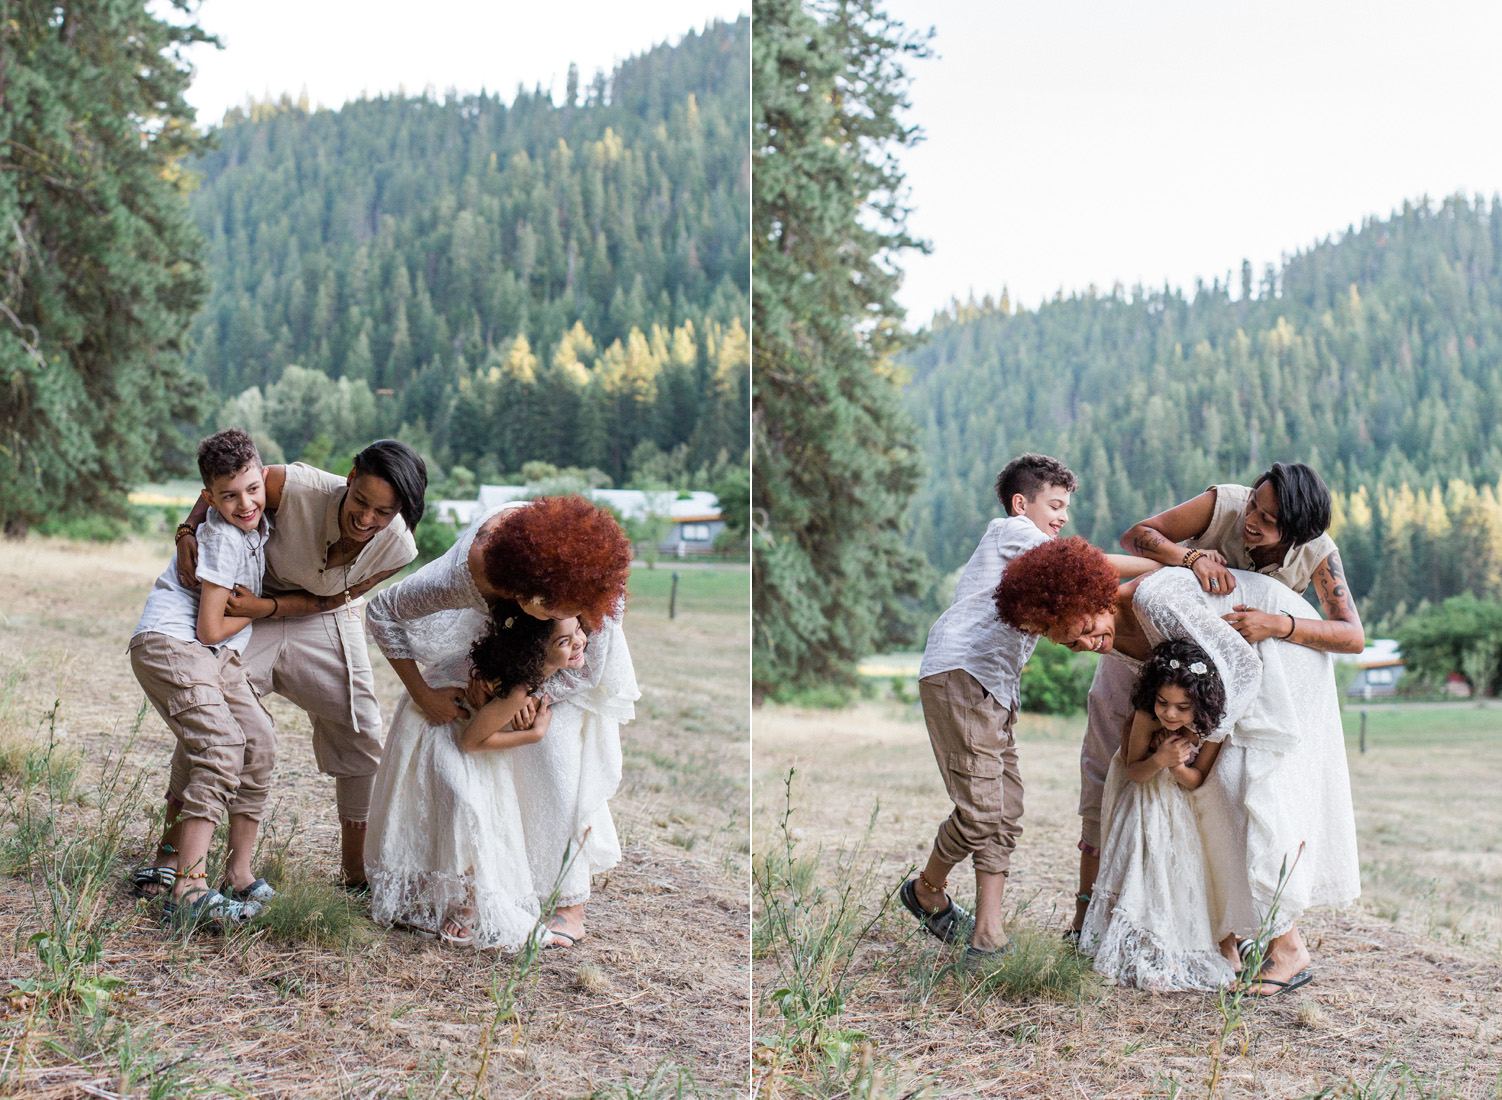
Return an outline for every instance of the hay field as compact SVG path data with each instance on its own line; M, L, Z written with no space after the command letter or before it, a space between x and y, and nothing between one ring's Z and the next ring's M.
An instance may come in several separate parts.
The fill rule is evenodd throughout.
M753 1078L760 1097L848 1093L873 1097L1325 1097L1502 1097L1502 822L1502 711L1459 707L1370 719L1367 754L1348 739L1364 884L1361 905L1345 913L1311 912L1302 924L1315 959L1316 981L1295 994L1226 1013L1213 996L1157 994L1104 986L1092 975L1075 973L1057 938L1072 915L1077 863L1078 746L1084 720L1023 715L1018 728L1027 810L1009 887L1010 929L1024 941L1016 971L979 982L959 973L946 952L889 895L926 853L948 805L917 708L887 699L830 712L769 705L754 716L754 838L758 861L771 856L785 894L803 892L804 904L769 906L759 893ZM796 967L785 949L787 940L834 944L849 963ZM858 911L839 937L820 924L843 903ZM974 895L967 865L950 880L962 902ZM805 980L826 999L791 997ZM811 1003L838 1010L819 1021ZM791 814L784 796L792 770Z
M13 874L0 874L0 1033L0 1093L54 1098L131 1096L378 1097L742 1095L747 1074L748 572L743 566L683 573L676 620L669 623L662 568L635 581L625 624L643 691L635 721L622 729L626 775L613 807L624 851L622 864L595 882L584 943L530 960L453 949L369 924L367 905L335 890L337 830L330 780L316 772L304 714L274 696L267 699L278 724L280 753L263 855L293 895L276 925L220 938L169 939L154 925L152 909L129 898L122 878L150 849L172 737L153 711L136 720L142 699L124 649L150 585L171 552L164 538L99 546L33 538L0 544L0 763L6 795L0 837ZM379 694L388 718L400 691L396 678L373 649ZM35 746L56 739L49 765ZM29 868L11 857L31 851Z

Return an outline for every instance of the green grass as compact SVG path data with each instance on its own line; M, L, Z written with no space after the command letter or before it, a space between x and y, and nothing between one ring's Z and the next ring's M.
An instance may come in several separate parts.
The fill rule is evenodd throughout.
M701 568L696 562L692 568L680 568L676 610L679 617L700 613L743 614L748 613L750 596L750 571L743 565L712 565ZM667 616L675 562L659 562L656 569L634 568L628 585L630 614Z
M1358 749L1362 710L1367 713L1367 744L1369 750L1386 747L1480 743L1494 745L1502 741L1502 708L1480 706L1475 703L1441 704L1391 704L1382 702L1363 705L1350 704L1344 708L1342 718L1348 749Z

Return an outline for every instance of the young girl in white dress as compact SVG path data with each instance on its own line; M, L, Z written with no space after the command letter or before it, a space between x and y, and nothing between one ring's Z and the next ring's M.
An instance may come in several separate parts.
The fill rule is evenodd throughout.
M432 684L463 688L471 714L447 723L430 723L405 695L397 711L377 776L365 852L374 920L433 934L456 946L516 950L532 935L551 935L537 925L542 906L570 878L596 870L600 861L583 852L583 847L619 849L607 811L597 827L610 834L584 846L573 840L572 822L557 828L558 807L530 804L528 775L544 742L580 739L580 708L567 702L552 704L544 691L553 674L584 667L586 636L577 618L536 619L508 600L497 604L490 626L466 655L435 666L427 673Z
M1201 786L1210 774L1222 745L1205 737L1220 724L1226 704L1226 691L1211 657L1194 642L1170 639L1157 645L1139 673L1132 695L1133 717L1107 777L1103 808L1106 829L1099 872L1081 932L1080 950L1095 957L1094 969L1109 978L1155 992L1218 989L1235 980L1235 971L1220 952L1211 926L1210 875L1195 809L1188 794Z

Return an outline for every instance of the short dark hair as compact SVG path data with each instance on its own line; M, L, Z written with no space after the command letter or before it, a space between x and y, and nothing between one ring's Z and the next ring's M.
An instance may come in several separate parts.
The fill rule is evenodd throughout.
M411 447L397 440L383 439L372 443L354 457L353 464L356 471L375 475L389 483L399 499L401 514L409 531L414 531L425 511L425 496L427 485L427 473L424 461Z
M1061 462L1051 457L1036 453L1026 453L1011 460L998 475L995 488L997 497L1008 515L1012 515L1011 500L1019 492L1031 502L1039 492L1050 486L1057 486L1071 493L1078 490L1078 482L1074 473Z
M1276 463L1252 485L1254 491L1266 482L1271 482L1278 501L1278 527L1281 538L1291 549L1312 541L1324 533L1330 525L1332 506L1329 489L1317 473L1308 465L1301 463Z
M1150 714L1154 712L1157 693L1165 686L1177 686L1184 690L1195 709L1194 730L1202 735L1212 732L1223 719L1226 703L1225 688L1214 662L1198 644L1187 640L1169 639L1157 645L1142 666L1132 691L1131 701L1134 711ZM1190 667L1197 663L1204 667L1205 672L1197 673Z
M555 619L538 619L525 613L515 600L502 599L493 604L486 631L471 647L470 653L475 673L493 687L497 697L507 695L519 685L525 685L529 692L536 692L548 675L545 668L548 644L554 634Z
M240 428L227 428L209 436L200 442L197 451L197 465L206 488L215 479L234 475L252 465L260 467L262 463L256 446L250 435Z

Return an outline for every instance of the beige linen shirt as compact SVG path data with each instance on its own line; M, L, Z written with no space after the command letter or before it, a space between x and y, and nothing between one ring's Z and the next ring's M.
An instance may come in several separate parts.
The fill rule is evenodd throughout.
M379 573L403 567L416 557L416 543L400 514L374 536L348 565L325 567L330 547L341 538L338 516L348 488L346 479L299 462L286 465L286 477L276 515L276 527L266 549L265 591L270 595L302 590L318 596L335 596Z
M1306 590L1316 570L1337 548L1332 538L1323 533L1313 540L1287 551L1282 562L1259 568L1253 561L1243 539L1243 516L1254 491L1250 487L1234 484L1223 484L1209 487L1216 493L1215 507L1209 524L1201 535L1183 544L1191 548L1218 550L1226 556L1228 567L1255 572L1277 579L1295 592L1302 593Z

